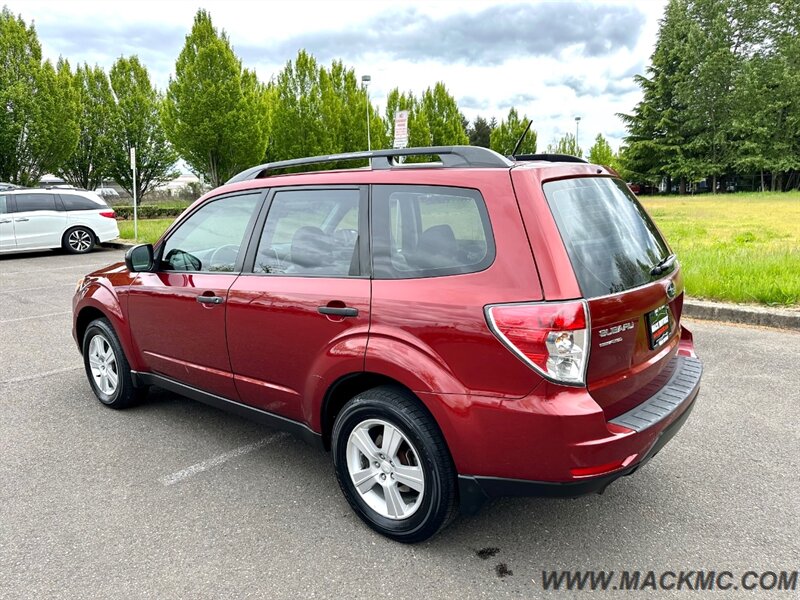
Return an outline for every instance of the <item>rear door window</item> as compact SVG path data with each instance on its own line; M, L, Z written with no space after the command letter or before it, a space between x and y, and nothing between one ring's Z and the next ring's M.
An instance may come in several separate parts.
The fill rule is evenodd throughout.
M15 194L16 202L16 212L47 211L53 211L57 210L54 194Z
M376 278L401 279L462 274L480 271L488 267L494 259L494 244L485 203L479 191L473 189L433 186L389 185L375 185L373 189L373 265Z
M278 190L272 199L258 248L253 269L254 273L325 277L338 277L357 276L361 275L360 252L360 221L361 192L357 189Z
M660 278L663 274L651 275L652 268L670 254L668 247L649 216L624 183L616 179L587 177L568 179L544 183L543 190L559 230L584 297L591 298L622 292L645 284Z

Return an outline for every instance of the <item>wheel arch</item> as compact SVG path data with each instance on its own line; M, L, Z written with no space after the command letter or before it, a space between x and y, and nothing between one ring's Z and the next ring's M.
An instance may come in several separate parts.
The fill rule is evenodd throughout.
M143 370L144 367L135 343L131 337L127 320L117 295L107 287L95 281L91 284L80 301L73 323L75 339L82 352L83 338L86 330L92 321L99 318L104 318L110 323L117 337L128 362L133 370Z
M92 321L102 318L109 320L108 316L105 313L95 306L84 306L79 312L75 320L76 340L78 343L80 348L82 349L84 336L87 328Z
M333 426L337 416L346 403L356 395L373 388L381 386L391 386L403 392L415 401L429 416L438 429L444 440L448 452L452 455L449 437L445 431L447 424L442 423L441 410L432 410L428 403L430 399L430 394L420 395L403 383L389 376L373 372L363 371L342 376L329 387L324 396L320 409L320 424L323 447L327 450L331 450L331 441ZM435 413L440 414L438 419Z

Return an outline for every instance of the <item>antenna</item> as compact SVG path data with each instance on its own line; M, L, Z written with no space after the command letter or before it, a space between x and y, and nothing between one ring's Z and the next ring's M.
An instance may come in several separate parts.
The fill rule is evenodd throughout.
M533 121L529 119L527 123L526 127L524 131L518 140L511 153L510 156L514 156L522 145L523 141L529 130Z

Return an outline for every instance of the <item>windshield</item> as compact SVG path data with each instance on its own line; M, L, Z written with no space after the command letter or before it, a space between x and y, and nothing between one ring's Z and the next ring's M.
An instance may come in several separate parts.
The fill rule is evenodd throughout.
M548 182L543 185L545 195L560 232L584 297L591 298L621 292L651 282L675 267L670 267L657 274L651 274L652 268L670 255L668 247L646 212L623 182L611 178L587 177Z

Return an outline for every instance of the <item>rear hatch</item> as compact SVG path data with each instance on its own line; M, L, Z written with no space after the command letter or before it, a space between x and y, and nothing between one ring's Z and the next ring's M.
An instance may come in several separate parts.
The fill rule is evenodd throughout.
M544 193L560 233L583 296L587 300L591 332L591 342L586 379L589 392L610 419L624 413L653 395L668 379L675 365L673 358L677 352L683 296L683 284L678 263L655 225L625 183L608 177L580 177L547 182L543 184Z

